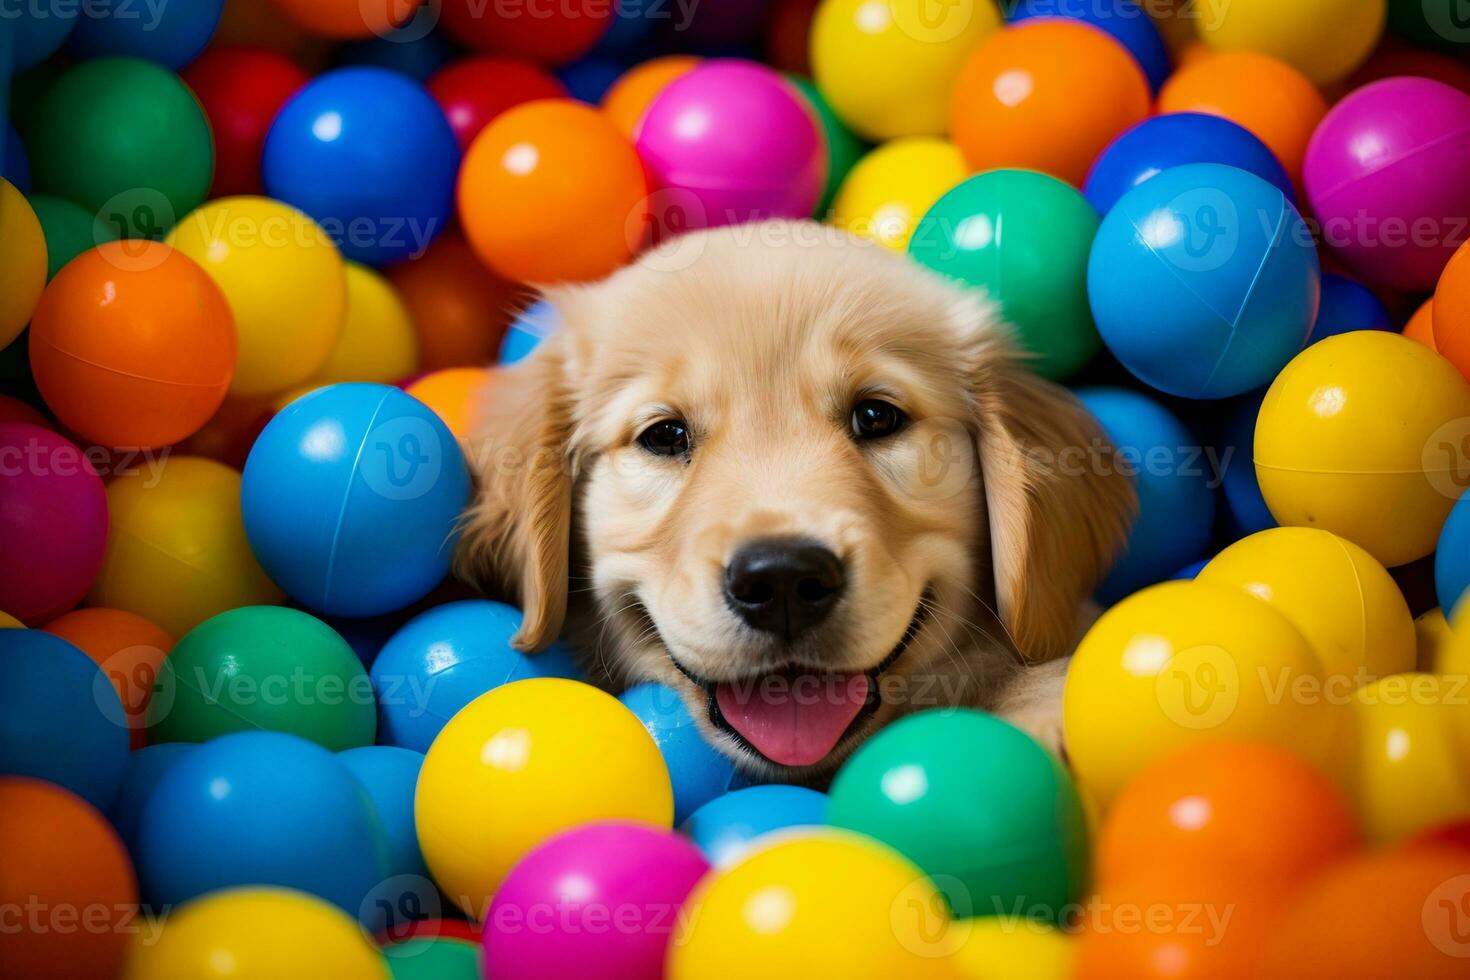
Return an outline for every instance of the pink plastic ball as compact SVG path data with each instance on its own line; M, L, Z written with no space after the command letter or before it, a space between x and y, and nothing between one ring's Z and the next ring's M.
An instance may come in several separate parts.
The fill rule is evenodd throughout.
M83 597L100 571L107 537L108 511L103 484L92 464L77 446L47 428L26 424L0 424L0 568L0 608L34 628L73 608Z
M649 107L637 133L637 147L655 186L654 204L668 230L675 232L777 217L802 218L811 216L826 180L827 156L822 128L803 96L776 71L751 62L727 59L709 61L671 82Z
M493 899L484 928L485 975L500 980L528 980L555 977L596 977L602 980L656 980L663 977L664 954L678 924L680 906L709 867L698 848L687 839L667 830L625 822L606 822L587 825L555 837L532 851L510 872Z
M1324 239L1347 266L1364 278L1402 289L1430 290L1458 246L1467 238L1466 219L1470 212L1470 96L1436 80L1400 76L1367 85L1344 98L1327 114L1309 143L1303 178L1310 205L1322 224Z

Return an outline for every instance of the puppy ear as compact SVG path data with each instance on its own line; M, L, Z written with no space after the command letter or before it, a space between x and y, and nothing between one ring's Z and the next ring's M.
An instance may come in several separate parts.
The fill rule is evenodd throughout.
M486 392L479 427L470 448L478 486L477 496L463 517L455 561L457 574L489 591L516 598L525 617L512 645L526 651L542 650L558 638L566 616L572 499L572 462L569 446L573 402L566 371L565 337L554 334L524 361L512 368L498 370Z
M1080 608L1120 553L1137 507L1136 494L1130 478L1114 464L1114 450L1089 412L1066 390L1034 375L1008 355L993 354L977 379L981 464L998 612L1023 658L1038 663L1069 653L1076 640Z

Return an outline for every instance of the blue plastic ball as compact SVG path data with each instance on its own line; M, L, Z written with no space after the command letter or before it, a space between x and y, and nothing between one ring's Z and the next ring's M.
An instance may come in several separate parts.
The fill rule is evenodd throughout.
M608 58L588 57L558 70L555 74L567 89L571 97L597 107L607 91L627 69L627 64Z
M1363 284L1342 276L1326 274L1322 277L1320 306L1314 327L1308 341L1309 345L1331 336L1361 330L1395 331L1396 326L1392 317L1374 292Z
M25 195L31 191L31 176L28 158L25 148L15 128L7 121L5 125L3 145L0 145L0 175Z
M349 769L329 751L297 736L268 732L242 732L215 738L175 762L159 779L143 811L138 834L137 868L144 901L167 907L218 889L244 885L275 885L319 896L367 922L379 914L366 899L386 876L388 856L384 833L368 797Z
M113 56L135 57L155 62L176 71L195 60L212 38L223 14L224 0L189 0L182 2L145 3L134 0L90 0L87 16L82 17L67 41L67 53L79 59Z
M1149 585L1168 579L1179 569L1202 558L1210 541L1216 507L1209 464L1201 443L1172 413L1147 396L1115 387L1078 390L1077 395L1096 418L1118 451L1116 461L1120 471L1132 474L1139 499L1139 511L1124 552L1097 590L1099 600L1109 605Z
M386 35L349 43L339 48L334 59L335 66L362 66L375 67L396 71L420 83L426 83L436 73L457 56L456 48L438 31L426 31L415 22ZM421 14L427 8L420 8Z
M1195 399L1227 398L1267 385L1302 347L1318 314L1320 271L1315 244L1300 215L1279 189L1251 173L1219 164L1193 164L1169 169L1129 191L1105 217L1093 245L1088 268L1088 290L1094 317L1105 344L1125 367L1145 383L1168 394Z
M336 240L347 258L375 266L421 254L451 219L460 154L457 140L437 103L419 83L398 72L376 67L349 67L323 73L293 96L277 115L264 144L263 177L268 194L309 214Z
M438 917L442 907L437 888L430 876L418 842L414 812L416 785L425 755L412 750L382 745L356 748L338 753L337 758L347 767L369 797L384 833L387 846L387 874L373 891L370 901L383 920L374 924L375 928L396 930L415 920Z
M513 681L537 677L578 677L568 651L557 646L541 654L527 655L509 645L522 623L522 613L513 607L489 600L465 600L435 607L407 622L383 647L370 672L378 702L380 742L424 753L451 717L482 694Z
M619 695L619 700L638 717L659 747L670 776L674 792L674 823L680 823L709 801L729 791L737 780L734 764L705 740L679 694L670 687L656 683L644 683L631 688Z
M714 867L727 867L740 859L756 839L771 832L797 827L824 826L828 800L826 795L811 789L787 785L773 784L736 790L713 800L698 809L680 828L702 851Z
M1157 92L1172 72L1172 65L1167 46L1148 12L1133 0L1090 0L1086 2L1060 3L1056 0L1019 0L1008 17L1011 23L1047 17L1081 21L1111 36L1130 52L1146 76L1153 91Z
M1243 397L1230 413L1219 450L1223 471L1222 487L1233 533L1235 537L1243 537L1278 526L1260 490L1254 463L1254 444L1255 424L1266 393L1258 392Z
M456 520L470 497L470 479L458 442L432 410L394 386L352 383L327 386L296 399L271 420L252 447L244 469L241 496L245 531L261 567L294 599L313 610L339 616L368 617L403 608L426 594L448 574Z
M1250 131L1222 117L1199 113L1176 113L1152 117L1124 132L1097 158L1084 187L1084 196L1104 215L1130 190L1170 168L1197 163L1211 163L1231 166L1252 173L1277 187L1289 201L1295 201L1295 190L1286 171L1271 150Z
M130 756L126 775L108 816L130 854L136 859L138 851L139 829L143 812L161 778L179 761L199 746L193 743L170 742L147 746L133 751Z
M507 365L525 359L558 325L558 316L554 308L544 300L538 300L525 310L510 326L504 335L499 349L498 360L501 365Z
M42 631L0 628L0 776L24 776L56 783L105 812L115 799L126 774L129 754L129 731L124 709L112 682L91 658L69 642Z
M1180 570L1172 576L1172 580L1187 581L1191 581L1197 578L1199 574L1209 562L1208 559L1203 559L1194 562Z
M5 32L10 32L12 59L10 69L16 75L40 64L58 51L78 24L82 3L28 3L17 5L14 9L20 16L6 15L0 22L0 57L4 56Z
M1470 493L1466 493L1455 505L1442 528L1434 560L1434 579L1439 606L1447 617L1453 617L1463 595L1470 586Z
M612 21L607 31L594 49L594 53L605 54L612 53L627 54L639 51L649 40L656 26L665 15L661 0L617 0Z

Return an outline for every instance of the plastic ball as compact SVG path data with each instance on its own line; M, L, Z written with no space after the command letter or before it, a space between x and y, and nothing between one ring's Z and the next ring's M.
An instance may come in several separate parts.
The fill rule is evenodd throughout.
M59 4L48 7L16 7L7 17L10 21L7 31L10 37L9 54L11 61L9 68L16 75L43 63L59 50L77 24L80 5Z
M132 7L124 0L105 0L88 9L87 15L79 19L67 42L67 53L80 60L109 56L129 56L156 62L177 71L194 60L213 36L224 8L224 0L199 0L184 4L168 4L146 14Z
M25 134L38 192L71 200L116 225L128 237L157 237L167 232L174 220L203 203L212 177L214 154L210 128L202 107L176 74L153 63L131 58L98 58L72 67L45 91L28 119Z
M343 751L338 757L358 781L372 802L388 841L389 866L393 875L415 875L427 877L428 872L418 844L413 815L415 789L424 758L422 753L391 746L369 745Z
M274 7L302 29L320 37L342 40L360 39L387 34L411 20L425 0L270 0Z
M271 577L299 602L327 614L360 617L389 613L424 596L447 575L457 519L470 497L470 482L463 456L451 433L431 410L396 388L369 384L339 384L321 388L292 402L269 422L252 448L242 479L242 510L251 548Z
M1224 117L1247 129L1269 147L1294 181L1300 179L1309 140L1328 109L1327 101L1309 79L1285 63L1256 52L1238 51L1204 56L1181 67L1160 90L1156 106L1159 113L1199 112Z
M825 825L828 799L825 794L803 787L774 784L746 787L714 798L697 809L679 828L700 848L714 868L725 868L741 860L769 834L790 829L820 827Z
M951 959L960 980L1070 980L1076 957L1076 940L1045 922L1008 917L993 916L962 921L953 927L962 943Z
M1264 391L1244 396L1228 410L1223 430L1215 448L1218 455L1222 489L1230 523L1229 528L1232 536L1238 538L1276 527L1277 523L1266 504L1260 490L1252 457L1256 422Z
M1470 378L1470 320L1465 319L1470 316L1470 241L1458 248L1441 275L1433 297L1432 318L1432 348L1450 360L1463 376Z
M1008 14L1008 22L1014 24L1036 19L1059 17L1073 19L1104 32L1128 50L1145 74L1152 90L1157 91L1172 71L1171 59L1160 32L1146 9L1129 0L1106 0L1093 4L1058 4L1051 0L1021 0Z
M475 57L457 61L445 67L430 78L427 84L430 93L438 103L455 134L462 151L467 151L475 138L490 122L509 109L529 101L567 97L566 87L555 77L540 67L515 60L486 57Z
M452 217L455 176L461 160L457 140L438 105L422 86L401 74L383 68L349 67L322 73L294 95L277 114L264 143L263 179L269 195L304 211L325 228L348 259L379 266L422 252Z
M657 744L669 773L674 793L674 824L681 824L703 805L729 791L738 779L733 763L704 739L681 696L671 688L657 683L644 683L631 688L619 695L619 701L641 721Z
M383 958L354 921L335 907L301 892L281 888L253 887L228 889L204 897L170 914L154 943L134 945L123 980L309 980L330 976L367 980L390 980L391 974Z
M538 9L533 15L528 7L517 16L486 16L486 9L476 0L442 0L442 25L451 37L465 46L495 54L525 59L548 65L568 64L590 51L607 32L611 24L614 4L603 0L570 0L552 7Z
M128 756L127 771L116 797L106 815L130 854L136 854L138 847L138 832L143 812L159 781L172 766L191 752L196 746L188 743L163 743L134 749Z
M522 613L509 605L486 600L464 600L435 607L413 618L389 638L373 663L371 675L378 700L381 742L425 753L441 730L459 711L485 693L512 682L537 677L564 676L564 663L551 652L530 656L511 647L511 640L521 627Z
M26 629L25 625L19 620L7 613L0 612L0 629Z
M355 653L334 630L305 612L273 606L255 606L231 610L208 619L184 636L162 666L147 717L150 742L204 742L227 733L252 730L283 732L309 739L335 752L372 743L377 729L371 685Z
M559 324L559 313L545 300L538 300L525 310L510 326L503 337L498 354L498 363L503 366L519 362L535 350L543 340L557 329Z
M239 732L210 740L176 762L162 775L141 817L137 863L144 896L150 904L174 905L220 889L250 884L277 885L318 896L354 916L367 919L377 911L363 902L386 875L387 844L372 805L350 771L329 751L296 736L272 732Z
M30 980L73 980L84 977L115 977L125 957L137 899L137 887L132 866L115 832L92 806L61 788L31 779L0 777L0 864L6 871L0 878L0 907L6 908L12 924L0 934L0 962L5 976Z
M600 107L622 134L630 140L636 139L639 125L650 104L671 82L687 73L700 63L700 58L688 55L668 55L637 64L627 70L618 78L601 98Z
M486 918L485 975L511 980L550 977L596 976L608 980L640 980L663 976L667 947L678 926L678 909L709 867L699 850L689 841L669 831L631 823L594 823L552 838L527 854L510 872L496 892ZM613 930L598 929L596 923L623 910ZM538 923L550 908L557 910L553 924Z
M1456 231L1470 204L1470 190L1447 176L1470 165L1470 95L1436 81L1399 77L1371 84L1348 95L1326 115L1308 146L1304 175L1307 195L1322 224L1323 240L1358 275L1402 289L1431 289L1464 237Z
M86 608L66 613L45 625L45 631L66 640L88 655L111 680L126 713L132 748L137 749L144 744L146 710L154 692L154 685L165 658L174 645L174 638L152 623L130 612L101 608Z
M864 744L841 769L832 785L826 822L870 836L904 854L934 880L957 918L1018 909L1028 918L1059 921L1067 915L1066 906L1080 898L1087 868L1086 826L1080 799L1066 771L1042 746L1020 730L986 713L960 710L926 712L894 723ZM957 825L947 822L956 812L973 815Z
M4 395L0 395L0 424L19 424L30 425L45 429L54 428L41 412L26 402Z
M396 71L424 84L458 55L458 50L442 33L432 30L432 19L436 16L432 7L426 4L417 16L422 18L423 23L410 22L381 35L348 43L337 49L332 63L334 67L355 66L372 66Z
M1285 368L1268 391L1257 422L1254 457L1261 490L1274 516L1283 525L1320 527L1356 543L1389 568L1405 564L1432 553L1442 526L1462 488L1456 484L1458 434L1470 412L1470 387L1448 362L1422 345L1388 332L1361 331L1332 337L1306 349Z
M521 288L492 274L480 263L460 233L451 231L439 236L423 255L387 269L387 275L407 309L415 328L420 368L429 371L460 367L477 367L493 362L500 342L520 298Z
M624 63L609 58L587 57L557 70L557 78L566 87L568 97L595 106L599 105L603 97L626 68Z
M1106 214L1131 189L1170 168L1195 163L1211 163L1231 166L1252 173L1278 188L1288 201L1294 201L1296 192L1287 173L1270 149L1251 132L1223 117L1195 112L1181 112L1152 117L1122 134L1102 153L1089 174L1083 191L1089 201L1102 214Z
M738 964L741 974L775 980L808 980L816 963L824 975L851 980L940 980L954 975L949 962L948 914L939 892L917 867L887 848L867 838L839 830L809 832L757 849L737 864L706 877L685 904L700 911L672 940L666 974L668 980L721 980L730 976L731 964Z
M1273 0L1203 0L1197 13L1200 37L1213 49L1221 51L1245 50L1273 55L1296 67L1314 82L1323 85L1343 79L1367 59L1382 34L1386 15L1386 0L1300 0L1285 8Z
M26 197L7 180L0 180L0 346L8 345L25 329L40 299L48 278L48 246L41 223Z
M646 111L638 130L637 150L646 167L658 201L654 217L671 232L735 224L761 218L805 218L813 214L827 180L827 151L819 122L807 99L777 72L752 62L725 59L708 61L669 83Z
M1433 309L1433 299L1432 297L1421 304L1405 325L1402 332L1404 336L1433 350L1438 352L1438 347L1434 332Z
M927 137L912 137L891 141L867 154L852 167L832 203L832 223L900 252L907 248L921 217L947 192L965 180L968 169L958 149L946 140Z
M5 121L0 136L0 175L23 194L29 194L31 189L29 160L18 133L9 121Z
M106 495L111 524L105 559L88 599L93 604L132 612L156 624L170 634L179 638L203 621L219 613L236 607L279 602L284 596L263 571L251 551L242 522L240 503L241 481L239 473L225 465L196 457L172 456L160 468L125 474L111 481Z
M483 398L485 389L493 382L493 374L489 369L463 367L446 369L425 375L406 387L405 391L433 410L458 440L469 440L475 433L479 423L479 405Z
M1170 576L1176 570L1204 555L1209 542L1217 504L1205 465L1191 461L1192 448L1201 443L1169 410L1145 395L1123 389L1095 388L1076 392L1086 408L1093 414L1117 451L1117 466L1132 477L1138 497L1138 514L1123 552L1097 590L1104 603L1111 603Z
M1309 345L1330 336L1360 330L1395 331L1395 325L1390 314L1372 290L1360 283L1345 277L1327 274L1322 277L1319 311L1308 341Z
M143 448L166 446L187 437L203 426L221 404L233 378L236 360L236 331L227 298L199 265L186 255L160 243L112 242L85 252L62 270L47 288L37 308L29 335L30 362L47 405L61 422L84 437L107 446Z
M348 381L390 383L412 375L419 368L415 329L407 308L389 280L373 269L349 261L346 266L346 307L340 333L325 362L311 381L319 385Z
M857 133L875 142L902 136L942 135L948 127L950 98L968 54L978 43L998 30L1002 20L994 0L967 0L932 11L912 0L822 0L811 25L811 67L817 86L838 116Z
M0 481L0 537L5 543L5 560L0 565L0 607L21 620L37 627L76 605L90 588L101 567L108 534L108 508L102 481L81 449L48 429L22 423L0 425L0 459L5 460Z
M1084 637L1070 665L1064 696L1064 724L1069 755L1080 782L1104 808L1109 805L1135 773L1177 748L1223 738L1257 739L1296 751L1313 764L1326 765L1341 733L1341 714L1324 698L1281 698L1294 685L1323 692L1322 668L1298 629L1269 605L1236 589L1196 582L1168 582L1130 596L1104 614Z
M1419 670L1424 671L1436 670L1435 664L1449 644L1452 634L1447 618L1440 608L1436 607L1415 618L1416 646L1417 650L1416 665ZM1442 674L1450 671L1437 670Z
M1106 34L1080 23L1063 19L1039 19L1011 27L988 38L971 53L957 81L949 115L951 136L975 171L1009 167L1038 170L1080 187L1100 154L1121 133L1148 117L1151 99L1147 79L1128 51Z
M1201 582L1237 587L1273 606L1301 631L1341 696L1369 681L1414 669L1416 649L1411 615L1397 584L1380 563L1360 547L1329 532L1313 528L1289 527L1266 530L1237 542L1218 554L1198 577Z
M479 914L514 865L534 847L560 831L598 820L631 820L668 828L672 819L673 793L658 747L638 720L611 696L581 682L543 678L504 685L474 700L451 719L429 748L419 781L416 800L416 823L424 856L436 882L470 914Z
M28 200L44 234L47 265L46 277L48 282L67 264L88 249L118 239L118 233L101 218L73 203L59 198L39 194L30 196Z
M1470 587L1470 495L1462 496L1451 511L1440 533L1436 549L1434 574L1437 600L1441 609L1456 610L1466 589Z
M842 182L861 157L868 151L869 147L842 122L813 83L804 77L788 76L788 80L804 95L815 113L824 135L827 148L827 175L823 190L814 213L817 218L826 218Z
M394 980L482 980L482 951L478 945L456 938L416 938L388 946L382 951Z
M907 250L919 263L984 292L987 297L999 303L1005 319L1014 326L1018 345L1035 356L1034 368L1049 378L1069 377L1087 363L1101 348L1084 287L1088 257L1098 226L1098 215L1077 191L1051 176L1030 171L1000 170L974 176L942 196L918 223Z
M263 148L272 121L285 103L310 80L308 75L290 59L276 52L259 48L213 46L180 75L202 104L214 137L217 156L210 197L263 194L261 171Z
M647 187L643 167L631 143L596 109L568 100L540 100L505 111L483 130L466 155L458 183L459 217L467 239L479 258L507 280L542 282L600 279L627 261L639 245L647 222Z

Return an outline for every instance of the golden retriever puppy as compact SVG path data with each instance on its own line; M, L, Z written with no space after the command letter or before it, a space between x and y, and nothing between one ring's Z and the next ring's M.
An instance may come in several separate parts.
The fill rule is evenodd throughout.
M539 651L565 633L598 679L614 688L652 679L678 690L707 738L748 770L785 780L820 782L868 735L905 712L958 704L998 710L1053 744L1059 743L1061 670L1041 665L1067 655L1077 635L1081 606L1122 545L1134 506L1133 490L1091 417L1067 392L1029 373L992 306L900 256L813 222L770 222L696 233L666 244L600 283L548 291L561 325L526 362L502 373L486 393L485 421L470 449L480 491L465 517L457 559L461 574L520 602L526 616L516 646Z

